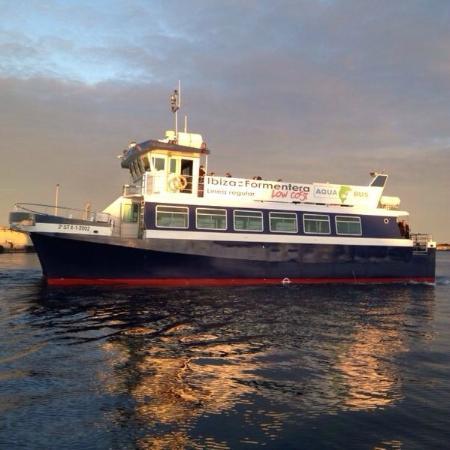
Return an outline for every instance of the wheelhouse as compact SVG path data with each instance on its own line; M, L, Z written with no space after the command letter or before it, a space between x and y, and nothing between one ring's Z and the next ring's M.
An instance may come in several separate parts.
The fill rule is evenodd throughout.
M180 194L187 196L197 196L201 187L201 166L206 164L206 158L209 152L200 134L179 132L176 140L173 131L167 131L165 140L151 140L138 144L134 142L130 144L128 149L123 151L122 160L122 167L129 170L133 185L124 194L134 193L144 195L152 195L159 194L163 195Z

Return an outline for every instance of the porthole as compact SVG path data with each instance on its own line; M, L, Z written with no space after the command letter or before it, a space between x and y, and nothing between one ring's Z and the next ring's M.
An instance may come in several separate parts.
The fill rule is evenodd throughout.
M389 218L384 218L384 223L387 224L389 223Z

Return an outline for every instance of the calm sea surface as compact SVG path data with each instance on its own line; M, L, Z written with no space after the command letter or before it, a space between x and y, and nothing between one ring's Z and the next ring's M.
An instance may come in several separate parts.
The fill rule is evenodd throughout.
M439 254L437 286L412 285L398 286L284 286L253 288L156 289L150 288L46 288L41 282L41 272L35 254L0 255L0 449L251 449L260 447L274 449L450 449L450 252Z

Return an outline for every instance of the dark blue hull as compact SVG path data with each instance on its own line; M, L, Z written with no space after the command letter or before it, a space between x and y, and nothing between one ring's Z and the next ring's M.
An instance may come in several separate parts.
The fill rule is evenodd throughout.
M150 239L146 240L95 236L61 235L42 233L31 233L31 237L41 262L44 275L50 283L91 282L118 282L144 284L240 284L290 282L381 282L414 281L433 282L435 275L435 248L424 252L414 252L412 248L400 247L265 243L250 243L207 241Z

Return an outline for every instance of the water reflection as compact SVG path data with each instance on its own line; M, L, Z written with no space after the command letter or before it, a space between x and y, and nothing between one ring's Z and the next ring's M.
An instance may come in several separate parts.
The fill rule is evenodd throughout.
M107 367L96 368L96 376L105 394L127 400L108 413L108 418L123 427L137 427L134 444L139 448L229 448L239 444L266 444L277 437L289 423L295 423L298 416L311 419L348 410L363 411L389 407L403 397L401 356L408 352L412 341L428 339L432 334L430 323L433 312L434 288L420 286L380 287L286 287L282 288L172 291L168 290L43 290L33 310L33 326L44 329L49 340L64 341L77 346L94 342L104 354ZM234 428L232 437L226 431L229 424L242 423L241 429Z
M138 369L142 373L152 373L144 378L130 393L137 401L136 412L142 420L153 428L161 424L169 424L179 430L176 436L177 442L182 437L186 445L190 439L188 429L196 418L205 414L218 414L233 407L244 395L252 393L254 389L247 385L241 383L237 380L249 380L254 378L255 364L246 358L236 358L236 352L245 351L247 346L242 345L218 345L210 349L214 353L228 353L226 359L217 361L213 358L194 357L162 358L153 358L149 356L147 360L141 364ZM153 449L157 441L167 441L174 435L170 432L164 435L155 436L149 435L143 441Z
M224 343L218 334L200 332L198 328L192 325L184 324L166 328L166 332L150 342L145 338L155 333L153 328L146 329L142 327L126 329L123 338L103 343L104 350L114 354L115 358L110 360L118 376L110 379L105 388L112 393L122 393L126 383L127 393L135 400L134 417L147 429L152 430L137 442L138 448L204 448L207 443L207 448L229 448L226 443L217 441L211 437L206 440L193 439L188 431L198 418L208 415L218 415L233 408L238 402L245 403L245 396L255 393L255 388L252 383L260 378L255 373L258 366L251 343L228 340ZM131 344L129 337L141 339L141 345L136 347L136 340Z
M411 340L417 338L429 339L432 333L429 328L433 312L434 289L424 287L416 290L404 288L390 293L394 295L373 307L367 308L366 313L365 324L358 325L355 329L352 338L352 343L338 355L336 367L343 375L343 382L346 386L347 392L344 405L353 410L364 410L388 406L403 398L402 383L404 374L398 360L398 356L408 352Z
M400 333L396 330L392 330L387 334L382 330L370 326L355 333L354 337L354 343L339 355L336 367L343 375L343 381L347 388L347 396L343 404L352 409L366 409L386 406L401 398L401 377L396 366L389 362L389 358L401 351L407 350Z

